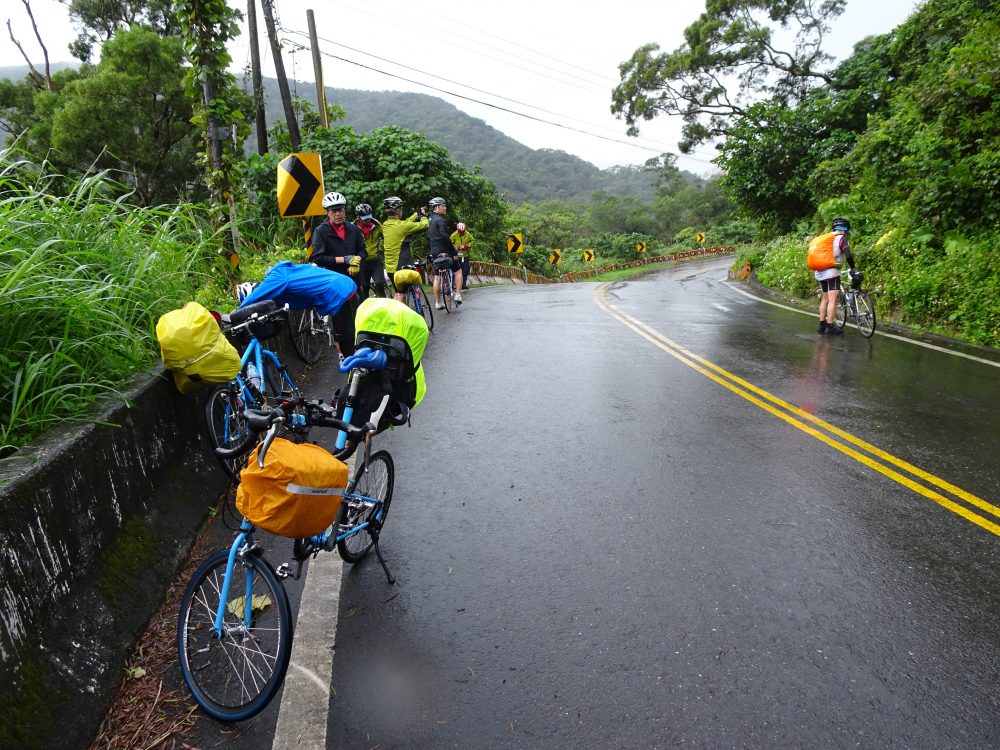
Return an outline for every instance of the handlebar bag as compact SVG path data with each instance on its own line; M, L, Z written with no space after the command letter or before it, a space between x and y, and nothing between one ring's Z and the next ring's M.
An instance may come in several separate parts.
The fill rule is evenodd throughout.
M236 496L236 507L245 518L261 529L283 537L302 538L321 533L332 524L337 514L347 482L348 467L319 446L308 443L297 444L282 438L275 438L267 451L263 468L258 466L257 457L261 445L255 449L241 475L241 479Z
M203 383L224 383L235 377L240 368L240 355L223 334L217 321L207 309L195 302L189 302L181 309L170 311L159 318L156 325L156 333L160 346L163 366L172 371L177 388L183 393L193 392Z

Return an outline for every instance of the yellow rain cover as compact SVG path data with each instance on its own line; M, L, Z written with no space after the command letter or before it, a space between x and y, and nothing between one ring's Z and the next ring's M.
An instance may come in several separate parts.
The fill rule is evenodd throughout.
M421 284L421 277L419 272L414 269L402 269L395 272L393 276L393 282L396 288L401 290L407 287Z
M212 314L197 302L189 302L183 308L166 313L157 322L156 333L161 349L161 356L164 366L173 373L176 386L183 393L188 393L196 389L202 383L220 383L229 381L239 372L241 359L238 352L226 338Z
M321 533L332 524L337 514L347 482L348 467L322 448L310 443L296 444L282 438L275 438L265 455L264 468L258 467L257 456L260 446L254 451L242 473L236 496L236 507L243 516L258 527L276 535L293 538L302 538Z
M410 348L415 369L416 397L412 408L418 406L427 391L421 360L430 334L424 318L405 304L394 299L388 299L371 297L365 300L358 308L355 320L355 329L358 334L368 331L398 336L406 340Z

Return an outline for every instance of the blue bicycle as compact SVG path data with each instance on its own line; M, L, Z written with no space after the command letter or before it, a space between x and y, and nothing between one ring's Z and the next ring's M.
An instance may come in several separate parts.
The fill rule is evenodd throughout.
M341 447L332 455L346 461L363 441L364 450L347 485L333 527L308 539L295 539L293 550L294 574L288 562L275 569L263 556L263 550L255 539L255 526L244 517L231 548L214 553L199 568L186 588L179 613L177 646L181 671L185 682L199 706L216 719L227 722L246 720L261 711L281 687L289 662L293 633L291 608L282 581L290 576L299 579L304 561L321 552L336 549L346 562L357 563L374 549L390 584L394 582L378 547L392 497L395 470L390 454L384 450L372 452L371 441L389 417L393 424L404 424L409 416L405 407L398 417L390 417L388 393L363 427L350 425L359 385L370 370L385 368L386 353L362 348L349 361L348 395L342 421L332 406L303 400L267 410L248 410L245 416L254 434L267 430L256 459L262 468L270 445L282 427L291 422L338 428ZM252 437L240 444L216 450L223 455L240 455L257 441Z
M406 286L402 291L404 295L406 303L409 307L422 316L427 326L429 331L433 330L434 322L432 308L425 291L420 283L418 282ZM416 271L420 263L419 259L415 259L415 265L408 267Z
M274 301L266 300L234 311L227 316L222 316L223 331L229 340L243 349L239 374L230 382L216 386L210 393L205 405L205 419L209 440L213 449L228 448L243 443L251 429L244 415L246 409L260 408L267 404L299 398L299 390L283 362L277 354L264 347L262 341L277 335L287 323L288 311L278 307ZM233 480L237 479L249 453L248 449L244 454L228 458L217 455L224 470Z

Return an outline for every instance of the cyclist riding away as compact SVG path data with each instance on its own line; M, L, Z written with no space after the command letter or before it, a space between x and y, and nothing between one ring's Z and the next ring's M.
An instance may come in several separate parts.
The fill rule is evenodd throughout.
M434 197L429 202L431 213L428 229L428 238L430 247L429 255L432 260L440 256L449 256L452 260L451 268L453 272L454 282L454 299L457 305L462 305L461 291L462 287L462 272L456 261L457 251L450 238L445 217L447 206L445 199L441 197ZM441 298L440 285L440 277L435 275L434 282L435 308L443 310L444 306Z
M372 208L369 204L361 203L354 207L356 217L354 223L360 230L365 240L366 258L360 262L358 281L360 297L365 300L369 295L369 289L373 282L381 296L386 282L385 272L383 268L382 247L382 226L374 219Z
M391 279L396 270L412 265L412 259L407 251L405 258L402 249L405 241L414 233L428 228L428 219L416 212L406 219L402 219L403 209L403 200L396 196L391 196L384 199L383 204L387 217L382 226L382 232L385 270ZM394 298L401 302L405 301L405 297L397 290Z
M355 276L359 273L360 264L367 256L364 237L361 231L356 225L346 222L346 198L338 192L329 192L322 198L321 205L327 212L327 219L313 232L311 244L312 250L309 261L323 268L347 275Z
M850 222L843 218L835 218L832 223L832 231L814 238L809 245L807 259L808 267L815 271L815 276L821 287L821 295L819 311L819 322L817 330L818 334L837 335L844 333L835 323L836 306L840 287L840 263L842 258L847 260L852 278L855 272L855 266L847 235L850 231Z

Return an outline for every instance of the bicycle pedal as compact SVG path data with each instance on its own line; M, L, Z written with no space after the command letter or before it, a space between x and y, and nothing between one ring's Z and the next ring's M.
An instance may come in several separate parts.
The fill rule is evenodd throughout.
M281 580L288 578L292 575L291 568L288 563L282 563L276 568L275 573L277 577Z

